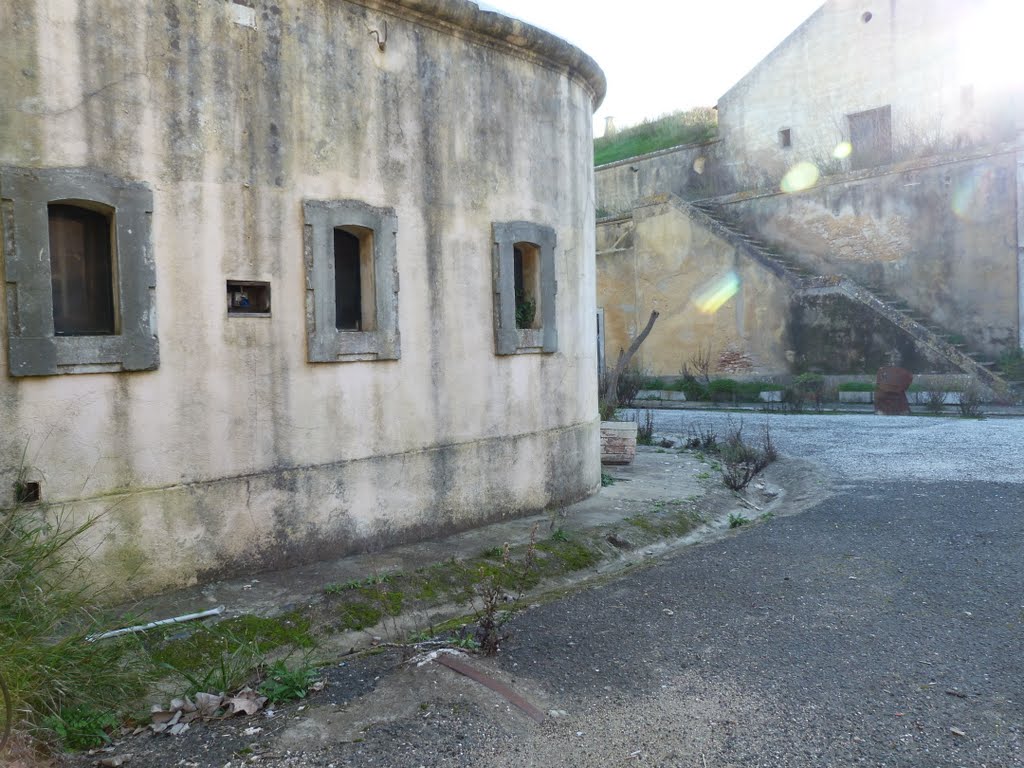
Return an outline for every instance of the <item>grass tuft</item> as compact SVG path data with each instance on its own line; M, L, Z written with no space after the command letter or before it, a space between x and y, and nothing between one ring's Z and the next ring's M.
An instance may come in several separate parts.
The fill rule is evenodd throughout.
M0 512L0 671L10 692L15 715L14 730L41 735L40 728L55 733L69 749L98 745L121 712L129 709L143 692L150 670L136 638L129 636L89 643L87 637L114 628L113 618L98 608L101 591L88 584L80 572L84 561L76 542L96 521L73 522L65 512L36 505L18 505Z

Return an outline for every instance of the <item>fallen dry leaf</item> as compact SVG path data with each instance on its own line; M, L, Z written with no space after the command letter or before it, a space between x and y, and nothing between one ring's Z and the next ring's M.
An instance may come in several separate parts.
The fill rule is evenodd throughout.
M224 703L229 715L240 714L252 715L260 711L268 701L267 697L261 696L255 691L247 687L234 696L227 698Z
M224 701L224 696L219 694L203 693L197 693L195 696L195 702L198 714L203 717L213 717L223 705Z

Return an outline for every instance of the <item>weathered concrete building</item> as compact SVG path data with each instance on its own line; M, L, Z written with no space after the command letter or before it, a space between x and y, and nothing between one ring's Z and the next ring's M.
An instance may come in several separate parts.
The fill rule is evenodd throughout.
M591 117L604 92L604 76L589 57L549 34L459 0L165 0L34 0L0 5L0 208L3 231L0 331L0 508L20 500L101 518L89 535L93 566L128 592L152 592L247 569L259 570L448 531L581 498L600 486L595 361Z
M811 368L836 373L868 373L881 364L897 361L921 371L963 371L995 384L980 361L990 361L1020 345L1024 319L1021 242L1024 231L1024 156L1019 138L1024 134L1024 82L1006 67L1016 4L998 1L971 3L901 0L873 5L844 0L829 0L719 100L719 139L603 166L597 170L598 241L619 243L598 250L599 287L631 257L642 265L635 285L667 281L663 268L671 250L690 246L667 241L657 259L641 258L626 248L651 195L673 194L676 210L702 221L709 215L734 245L737 263L756 263L780 276L789 287L783 293L748 278L737 282L735 297L718 309L730 318L746 317L754 306L774 320L763 330L720 319L715 335L705 331L709 319L692 312L694 292L647 301L629 284L598 295L606 318L630 315L626 322L605 321L608 346L614 350L657 307L669 321L646 342L641 363L660 373L676 373L700 340L712 340L716 349L746 352L756 373L780 373ZM693 254L696 262L721 260L714 249Z
M1007 0L895 0L878 4L861 0L829 0L718 100L720 137L727 150L721 171L736 191L767 183L774 187L796 161L811 161L824 170L859 170L946 150L999 143L1017 136L1021 82L1010 69L1007 57L1014 44L1012 29L1022 16Z

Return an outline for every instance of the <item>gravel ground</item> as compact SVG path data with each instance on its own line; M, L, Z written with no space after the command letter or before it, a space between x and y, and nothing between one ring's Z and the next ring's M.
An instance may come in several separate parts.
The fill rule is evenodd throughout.
M789 415L752 412L744 414L704 411L654 410L656 432L668 435L684 435L700 426L712 425L720 436L742 422L745 435L756 437L767 420L774 441L782 454L815 462L835 477L850 480L900 481L905 480L948 481L966 480L1024 482L1024 464L1020 449L1024 442L1024 418L988 418L983 420L913 416L909 417L889 417L870 414L818 415Z

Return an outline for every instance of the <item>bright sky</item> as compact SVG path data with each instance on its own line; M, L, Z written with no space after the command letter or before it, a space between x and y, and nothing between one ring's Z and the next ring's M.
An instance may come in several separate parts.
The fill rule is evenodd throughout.
M496 10L550 31L580 47L598 62L608 79L608 95L595 117L595 137L603 133L605 116L613 116L619 129L677 109L714 105L726 91L825 1L821 0L711 0L628 0L623 4L588 3L581 0L495 0L477 3L485 10Z

